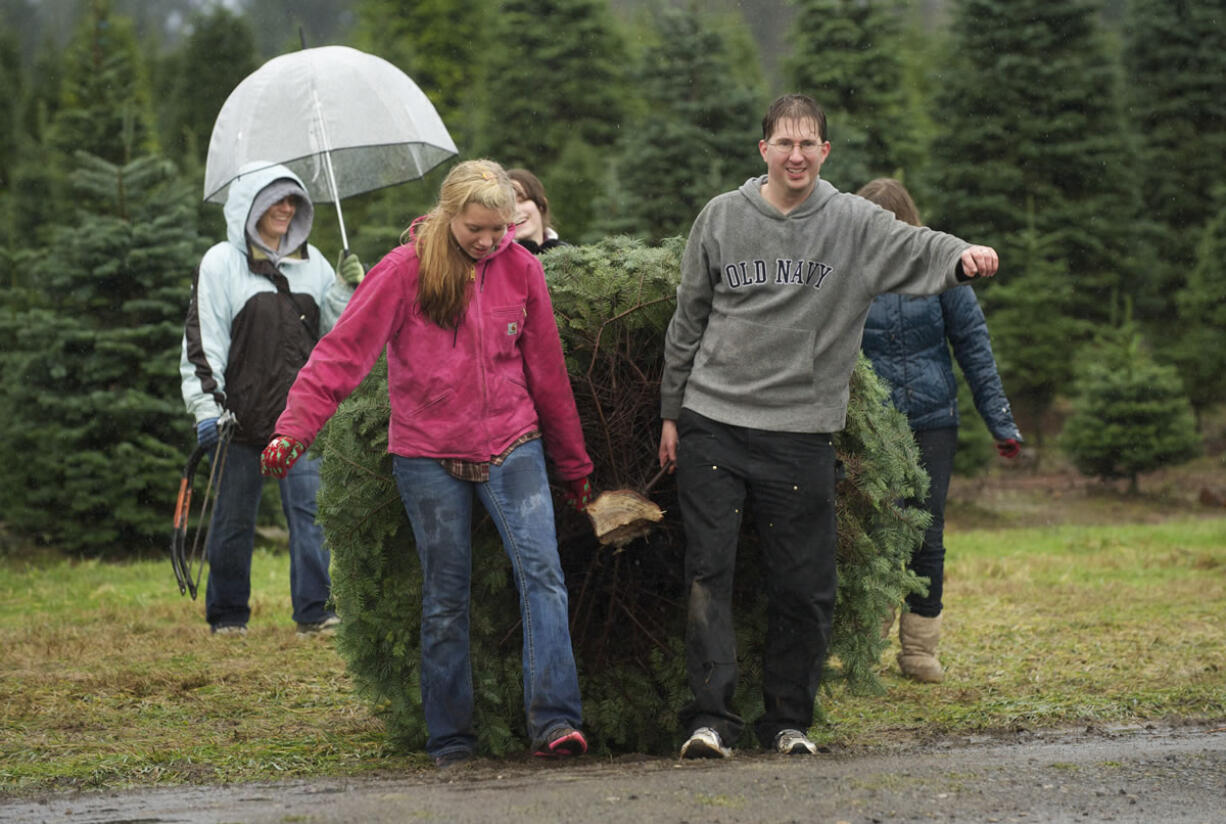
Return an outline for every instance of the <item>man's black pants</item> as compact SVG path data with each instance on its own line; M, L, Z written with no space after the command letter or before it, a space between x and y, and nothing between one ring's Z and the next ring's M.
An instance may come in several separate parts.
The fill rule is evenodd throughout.
M701 727L713 727L727 745L737 741L744 723L731 707L738 677L732 610L733 578L739 531L746 502L752 506L761 543L761 552L768 605L763 667L764 714L754 725L761 745L769 747L778 731L791 728L805 732L812 723L814 702L830 634L836 590L836 457L829 434L775 432L727 425L684 409L678 420L677 480L681 515L687 539L686 573L689 595L686 641L687 671L694 699L683 711L681 720L689 732Z

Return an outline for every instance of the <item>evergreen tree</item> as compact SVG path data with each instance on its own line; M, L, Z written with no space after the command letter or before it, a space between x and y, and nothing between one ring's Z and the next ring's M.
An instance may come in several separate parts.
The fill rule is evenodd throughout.
M1027 203L1033 201L1038 232L1053 239L1055 253L1077 277L1073 308L1079 317L1103 321L1116 309L1122 287L1134 287L1132 222L1140 210L1134 169L1119 111L1116 67L1102 43L1096 0L956 0L952 35L937 101L940 130L932 146L928 187L934 201L933 225L972 241L996 246L1006 267L1020 257Z
M1198 415L1212 405L1226 400L1226 349L1223 345L1223 331L1226 327L1226 192L1223 192L1222 203L1214 218L1204 229L1194 265L1188 275L1186 284L1176 294L1179 333L1173 353L1191 402Z
M609 231L645 235L652 239L685 234L701 207L714 195L735 187L763 169L756 146L761 105L759 85L743 77L726 33L705 23L696 12L672 9L659 12L653 29L658 36L640 60L633 74L647 113L625 130L617 152L614 200L604 208L600 226Z
M1160 329L1168 330L1177 313L1172 297L1195 264L1199 231L1214 215L1205 205L1212 184L1223 180L1222 167L1226 152L1226 0L1129 0L1123 55L1127 76L1129 127L1139 140L1140 160L1134 169L1144 189L1146 218L1157 223L1155 271L1146 273L1138 299L1139 314Z
M55 161L56 155L49 141L49 122L58 109L60 96L61 56L55 45L47 41L37 52L33 68L29 72L19 115L14 122L16 144L9 191L11 244L15 246L35 246L42 235L54 233L61 216L72 207L62 184L63 174ZM28 269L14 269L12 282L23 282Z
M243 0L242 5L255 33L258 54L266 59L306 46L313 47L342 42L356 20L349 2L339 3L335 0ZM392 11L392 16L412 18L417 4L402 3Z
M600 232L593 230L593 224L603 217L597 209L598 191L607 188L611 161L609 149L587 143L577 135L572 135L562 146L557 159L538 173L547 189L550 202L551 223L566 242L586 242L601 237Z
M355 7L357 14L356 36L359 47L391 62L407 74L430 99L462 154L468 155L473 150L478 114L486 105L484 94L485 82L483 57L492 44L489 25L469 26L456 25L456 20L480 20L493 16L493 0L420 0L413 4L412 14L403 14L404 4L398 0L359 0ZM500 48L510 48L513 40L502 44Z
M492 18L494 42L504 45L489 49L486 67L488 105L477 152L493 158L507 166L523 166L535 172L550 188L551 211L557 215L569 237L580 238L587 233L593 193L603 190L608 171L609 151L616 143L624 120L627 92L624 71L627 60L625 45L605 0L504 0L499 14ZM564 181L568 191L559 189Z
M938 131L937 121L943 115L932 106L937 90L943 82L939 69L950 47L947 25L936 23L937 16L925 2L912 2L905 16L902 32L903 87L906 100L906 119L918 156L907 159L902 176L923 214L927 213L929 197L926 187L927 177L926 170L929 159L928 147L932 144Z
M905 4L902 0L795 0L797 15L792 31L792 53L784 68L791 89L814 96L827 112L828 129L834 148L821 173L839 189L854 191L874 176L900 176L918 162L920 153L908 114L904 77L903 28Z
M617 139L623 111L625 48L604 0L505 0L497 22L502 43L515 45L491 50L488 69L490 133L484 137L497 158L509 165L540 166L554 161L573 134L592 146L611 147Z
M12 188L9 193L11 225L10 235L12 247L34 248L52 242L62 229L63 215L72 211L71 193L66 191L65 176L58 154L48 144L47 140L21 134L19 138L18 160L13 170ZM16 281L29 280L27 271L13 273Z
M35 54L33 65L27 76L27 88L21 103L20 121L27 132L36 139L44 137L60 105L62 80L64 70L63 55L60 48L50 39L42 42Z
M1041 447L1044 440L1043 419L1056 397L1072 381L1076 348L1071 342L1084 339L1088 331L1086 324L1071 316L1074 291L1078 286L1062 260L1056 257L1051 239L1040 235L1031 217L1031 225L1020 235L1019 250L1007 277L983 294L983 306L990 325L998 368L1012 405L1024 422L1025 434Z
M12 191L15 174L19 160L19 147L21 143L21 106L24 94L24 78L21 70L20 57L15 37L4 25L0 23L0 89L6 90L0 111L0 283L11 282L8 258L16 237L13 221L14 209Z
M0 357L0 412L7 424L0 431L0 518L15 530L71 551L132 553L162 547L177 490L176 479L189 442L176 380L179 346L192 266L202 252L192 220L191 195L174 178L170 162L149 156L120 167L82 152L73 177L86 202L106 205L58 224L57 245L35 258L33 282L53 299L54 309L34 308L4 318L0 338L7 343Z
M0 103L0 175L0 193L6 193L9 188L17 158L18 137L21 124L21 106L24 95L24 78L21 68L19 52L15 37L4 25L0 23L0 89L4 89L4 96Z
M13 37L15 43L19 39L29 45L37 39L28 40L37 30L36 18L38 13L32 6L33 0L0 0L0 28L5 30Z
M1192 409L1175 369L1155 363L1131 324L1126 324L1121 330L1112 330L1079 359L1084 366L1079 376L1074 411L1066 423L1060 439L1063 448L1081 473L1107 479L1128 478L1130 492L1138 491L1138 474L1185 461L1199 454L1200 446Z
M404 4L395 0L360 0L356 5L355 45L394 64L413 80L431 101L463 158L475 156L480 118L486 107L485 63L492 41L492 26L456 26L456 20L485 20L493 17L494 0L424 0L413 4L413 14L404 14ZM352 248L365 260L373 261L399 242L400 235L413 219L431 208L440 183L452 164L444 163L422 180L349 199L344 205Z
M419 696L420 571L386 451L389 410L385 368L381 363L336 413L320 439L323 455L320 517L333 553L333 597L343 618L338 643L359 693L382 714L393 747L420 750L426 737ZM587 728L597 751L670 753L682 736L677 713L688 698L684 668L684 547L671 477L651 491L667 515L648 537L617 551L597 544L589 520L557 502L559 550L570 593L571 633L580 675ZM662 343L674 300L683 242L673 238L656 248L622 237L587 246L566 246L544 256L548 280L598 489L643 487L654 472ZM927 482L904 416L886 405L886 392L862 358L853 379L847 426L835 443L848 474L839 491L839 588L830 650L853 689L879 689L876 672L885 641L880 634L881 617L922 584L904 566L926 523L926 513L899 507L900 499L922 495ZM524 747L517 599L508 562L488 518L474 532L471 631L477 730L482 750L497 755ZM760 668L766 621L760 563L752 526L747 524L737 564L735 604L742 683L738 702L751 716L761 705Z
M51 124L52 145L60 152L66 167L72 167L74 151L84 150L112 164L124 165L135 156L150 153L156 146L154 120L141 49L129 20L111 13L109 0L89 0L89 14L84 16L64 54L64 68L58 109Z
M202 168L206 157L214 123L226 99L242 80L257 68L253 33L249 22L218 5L207 14L196 14L191 20L191 31L179 52L169 60L174 70L166 74L171 81L161 105L166 114L166 127L162 141L168 155L191 167Z
M174 45L183 34L184 24L201 6L206 5L198 0L111 0L115 3L114 10L132 21L136 33L142 42L155 44L159 49L164 45ZM220 2L207 5L222 5Z

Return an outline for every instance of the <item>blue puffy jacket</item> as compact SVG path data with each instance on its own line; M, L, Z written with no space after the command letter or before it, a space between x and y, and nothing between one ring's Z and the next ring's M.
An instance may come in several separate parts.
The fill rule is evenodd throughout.
M873 301L863 330L862 347L878 375L890 385L893 404L907 416L912 429L917 431L958 426L957 387L950 354L951 346L972 392L975 405L996 440L1021 439L996 368L985 318L970 285L961 285L936 296L918 297L883 293Z

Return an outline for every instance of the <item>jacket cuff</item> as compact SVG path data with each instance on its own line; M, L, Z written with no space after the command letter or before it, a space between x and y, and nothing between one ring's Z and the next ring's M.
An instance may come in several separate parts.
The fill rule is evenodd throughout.
M196 408L194 412L194 423L198 424L203 421L214 418L219 418L224 410L219 406L214 403L210 404L206 404Z

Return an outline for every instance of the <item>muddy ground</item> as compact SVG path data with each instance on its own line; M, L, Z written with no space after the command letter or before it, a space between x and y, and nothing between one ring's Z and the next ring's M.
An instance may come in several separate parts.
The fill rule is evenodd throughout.
M438 822L525 822L657 822L683 824L949 822L953 824L1099 822L1126 824L1226 824L1226 718L1206 723L1067 730L1028 730L970 737L908 738L871 750L825 752L814 759L739 752L730 761L679 762L676 758L636 756L548 764L528 759L482 760L448 771L421 770L355 778L323 778L268 784L203 785L45 794L0 801L0 822L11 824L171 824L290 824ZM1150 521L1186 514L1220 517L1226 496L1226 480L1217 462L1203 462L1191 472L1151 474L1142 480L1147 496L1124 495L1121 484L1104 484L1066 472L1017 471L985 478L957 479L951 491L950 528Z
M819 822L861 824L888 822L1116 822L1120 824L1219 824L1226 821L1226 722L1216 725L1014 732L1005 735L906 741L872 753L823 753L816 758L740 752L728 761L681 762L673 758L623 757L615 760L587 759L564 763L480 760L451 770L251 785L199 786L52 795L0 803L0 820L12 824L158 824L176 822L267 824L345 822L459 822L673 822L691 824Z

